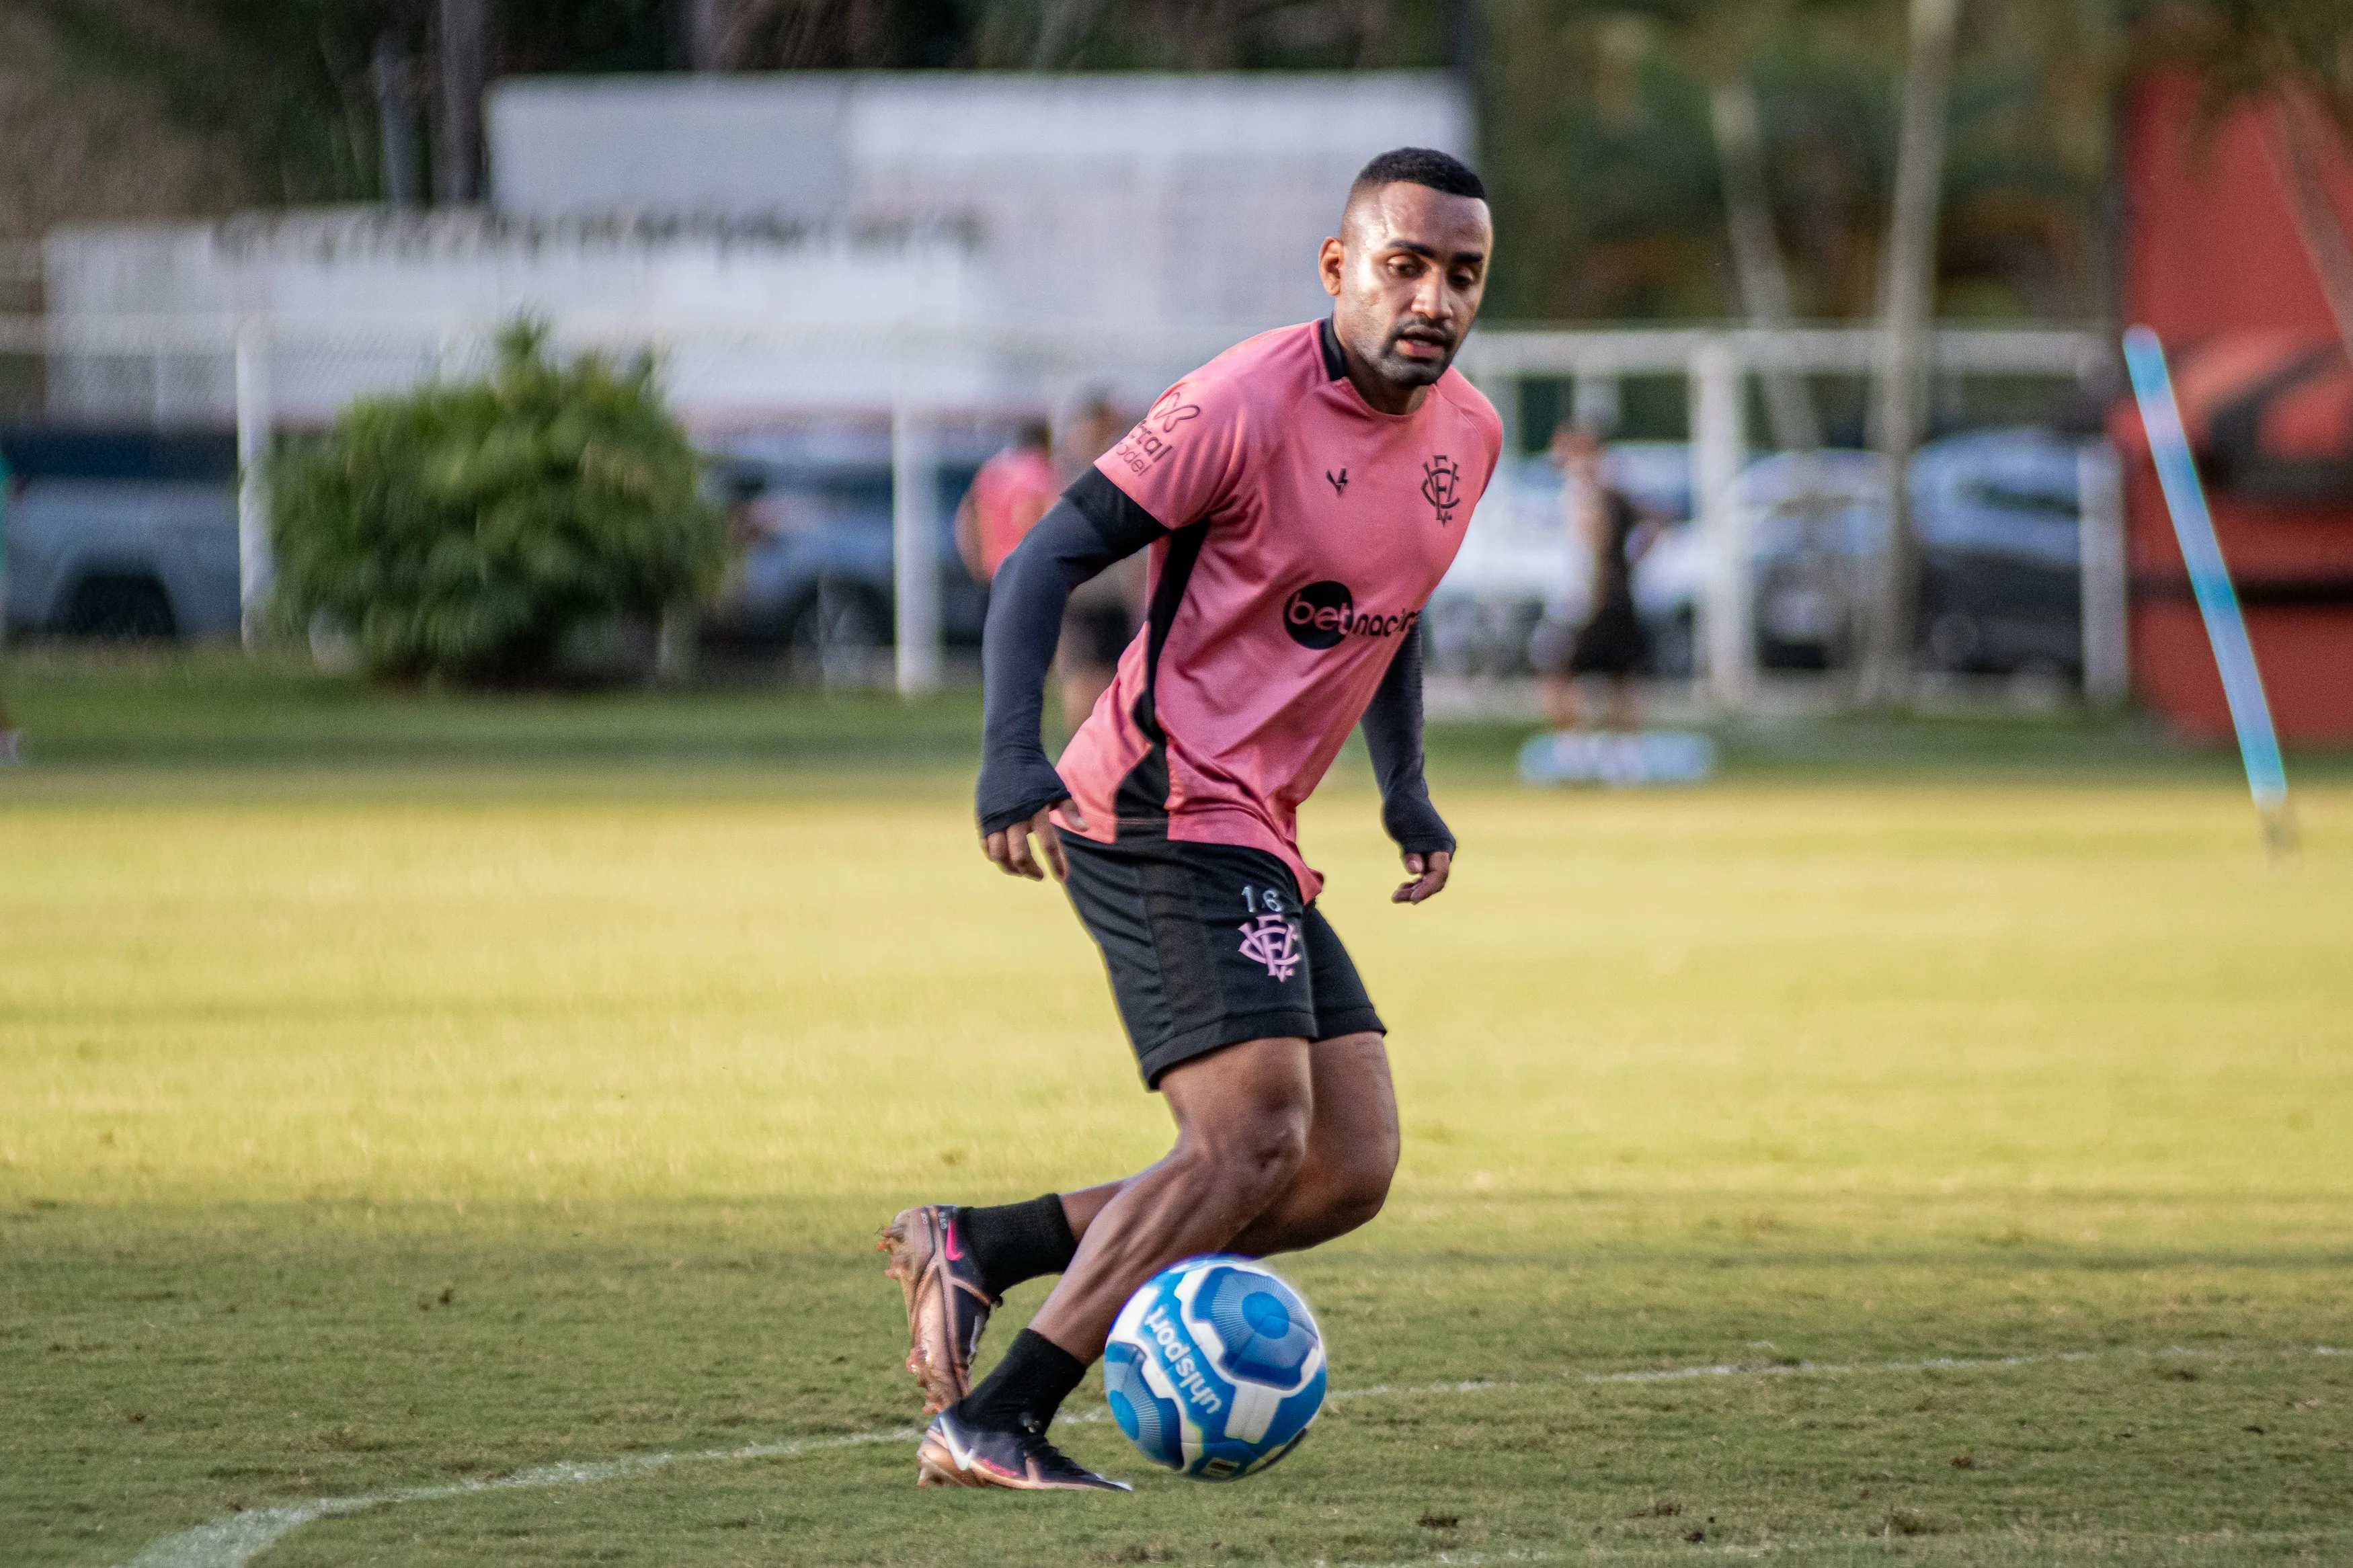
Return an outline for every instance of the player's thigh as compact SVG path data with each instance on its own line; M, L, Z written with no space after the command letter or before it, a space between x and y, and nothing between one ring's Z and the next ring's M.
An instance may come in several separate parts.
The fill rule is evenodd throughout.
M1315 1081L1313 1049L1305 1037L1278 1037L1239 1043L1178 1063L1162 1075L1158 1086L1177 1125L1180 1148L1217 1158L1295 1165L1306 1153L1314 1124Z

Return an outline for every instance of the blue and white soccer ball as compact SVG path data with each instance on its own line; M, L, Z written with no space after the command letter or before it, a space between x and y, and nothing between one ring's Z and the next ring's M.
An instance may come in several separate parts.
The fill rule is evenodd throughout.
M1255 1259L1212 1254L1180 1262L1146 1283L1126 1303L1113 1329L1103 1362L1108 1403L1122 1430L1147 1459L1198 1479L1229 1480L1268 1468L1294 1447L1321 1410L1327 1384L1321 1333L1305 1302L1291 1286Z

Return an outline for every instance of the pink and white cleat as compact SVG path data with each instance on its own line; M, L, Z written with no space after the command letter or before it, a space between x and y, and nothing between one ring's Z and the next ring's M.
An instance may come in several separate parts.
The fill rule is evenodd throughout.
M892 1258L885 1274L902 1282L909 1321L910 1349L905 1365L923 1386L925 1414L936 1414L959 1401L971 1390L971 1363L990 1314L1002 1300L988 1293L959 1234L959 1210L952 1205L926 1205L903 1210L882 1232L877 1247Z
M994 1430L970 1426L952 1409L939 1413L923 1437L918 1451L920 1487L987 1487L1028 1490L1050 1489L1132 1491L1132 1487L1084 1468L1048 1441L1043 1429Z

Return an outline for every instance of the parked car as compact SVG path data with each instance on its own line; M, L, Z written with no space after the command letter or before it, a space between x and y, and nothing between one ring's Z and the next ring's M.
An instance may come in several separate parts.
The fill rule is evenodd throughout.
M1910 499L1926 557L1920 624L1925 656L1934 668L2000 673L2040 670L2080 679L2083 672L2081 520L2084 444L2037 427L1977 432L1933 443L1916 457L1911 472Z
M1884 531L1886 463L1880 455L1866 451L1829 449L1773 454L1750 465L1734 480L1731 501L1742 512L1752 552L1757 662L1767 668L1827 668L1849 662L1860 633L1859 608L1866 600L1871 556Z
M0 452L10 475L5 510L6 624L11 632L115 639L234 636L240 621L235 442L228 433L130 431L28 426L0 431Z
M887 679L894 624L892 469L889 439L882 432L835 431L738 437L713 449L713 483L732 515L741 552L708 622L712 639L723 646L781 650L798 674L831 684L866 684ZM937 473L934 546L944 642L951 647L978 648L986 609L985 592L968 577L954 548L953 516L979 466L1002 443L973 434L943 439Z
M1915 457L1910 476L1913 523L1922 542L1921 659L1928 668L1973 672L2081 672L2078 443L2038 427L1968 432L1926 445ZM1875 453L1835 449L1769 455L1748 465L1736 479L1731 501L1745 511L1754 564L1757 658L1766 668L1824 668L1852 658L1873 558L1886 530L1885 461ZM1539 456L1520 460L1481 504L1457 560L1430 607L1431 662L1440 670L1504 674L1525 670L1527 632L1546 612L1574 617L1584 610L1590 561L1567 540L1559 471ZM1689 448L1679 443L1623 442L1609 450L1609 480L1667 525L1633 575L1637 606L1651 633L1653 673L1678 677L1694 671L1695 616L1705 577L1705 552L1692 519Z
M1910 517L1923 553L1918 656L1925 668L1970 673L2081 674L2080 444L2040 427L2017 427L1966 433L1926 444L1915 458L1909 478ZM1826 668L1851 660L1869 595L1871 564L1887 530L1885 463L1876 453L1827 451L1769 457L1746 469L1736 483L1736 503L1746 507L1757 564L1759 657L1768 668Z

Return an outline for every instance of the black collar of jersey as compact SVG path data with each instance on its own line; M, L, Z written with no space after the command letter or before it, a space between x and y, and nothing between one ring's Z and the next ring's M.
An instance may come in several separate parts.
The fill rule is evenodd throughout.
M1327 380L1337 381L1344 379L1347 374L1346 361L1331 318L1327 316L1319 321L1319 338Z

